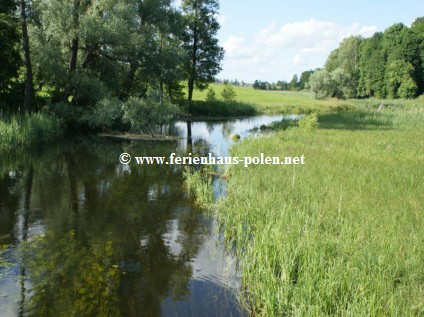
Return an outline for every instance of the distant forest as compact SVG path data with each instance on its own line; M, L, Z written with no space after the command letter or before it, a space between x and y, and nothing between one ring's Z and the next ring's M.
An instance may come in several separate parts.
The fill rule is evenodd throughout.
M335 97L340 98L366 98L370 97L383 98L414 98L424 93L424 17L416 19L412 25L408 27L401 23L394 24L383 32L375 33L371 38L364 38L360 36L352 36L345 39L341 42L338 48L332 51L322 69L304 71L299 78L296 74L290 82L282 81L271 83L256 80L253 84L253 88L264 90L295 90L310 89L317 98Z

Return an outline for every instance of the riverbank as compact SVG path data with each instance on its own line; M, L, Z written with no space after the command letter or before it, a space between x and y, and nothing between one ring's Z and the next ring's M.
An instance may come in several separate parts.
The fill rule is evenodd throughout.
M34 145L53 142L60 138L63 134L63 130L58 119L52 115L41 113L32 113L13 117L8 120L0 120L0 150L7 151L23 146Z
M420 109L387 111L380 113L366 111L323 115L319 117L319 129L309 132L294 127L280 132L269 138L248 139L233 147L231 155L240 157L255 156L264 153L269 156L306 156L306 165L255 165L245 169L242 165L233 165L227 172L228 179L227 196L219 205L218 217L225 226L225 234L230 248L234 248L242 261L244 294L247 303L256 314L266 316L415 316L424 314L422 281L424 277L424 220L421 213L424 202L424 138L424 110Z

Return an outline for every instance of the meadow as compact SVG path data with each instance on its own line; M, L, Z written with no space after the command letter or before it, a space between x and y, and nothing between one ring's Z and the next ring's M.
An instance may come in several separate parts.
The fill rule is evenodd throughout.
M310 132L297 128L290 128L269 138L248 139L233 147L232 155L242 157L263 154L270 156L306 156L306 165L258 165L247 168L235 164L228 171L228 196L220 203L218 212L231 248L235 248L242 259L244 294L248 305L261 316L422 316L424 312L424 266L424 221L422 214L424 203L424 110L374 112L346 112L319 115L319 129Z
M253 115L252 106L259 114L301 114L333 112L358 109L377 109L382 101L378 99L371 98L365 99L348 99L344 100L335 98L329 98L321 100L316 99L312 93L308 91L272 91L256 90L250 87L233 86L236 96L236 103L250 107L239 107L229 104L226 105L222 100L221 93L225 86L222 84L210 84L210 88L214 90L220 102L219 106L211 105L205 102L208 90L201 91L195 90L193 97L194 102L204 102L196 106L195 114L203 113L210 116L224 116L237 114L242 115ZM387 108L412 108L424 106L424 97L414 99L407 99L385 100L383 101Z
M229 248L237 253L242 262L243 299L254 315L265 316L424 316L424 219L422 215L424 203L424 108L411 105L405 109L391 108L378 112L364 109L350 112L324 113L318 116L319 128L292 127L286 126L269 137L247 139L232 147L232 156L258 156L261 152L268 156L306 156L306 165L255 165L245 168L241 165L231 165L225 175L228 181L227 196L219 202L217 210Z

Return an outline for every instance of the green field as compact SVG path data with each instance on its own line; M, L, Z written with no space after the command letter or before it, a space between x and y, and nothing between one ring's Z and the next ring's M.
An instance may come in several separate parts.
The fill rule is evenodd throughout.
M255 157L264 152L265 156L306 156L306 165L255 165L245 168L241 165L232 165L226 172L228 180L227 197L219 203L218 215L230 248L236 251L242 262L243 298L255 315L272 316L424 316L424 219L423 215L424 197L424 108L414 108L409 110L357 111L320 114L318 129L309 132L295 126L278 132L268 138L246 139L232 148L232 157Z
M333 98L322 100L315 99L312 93L305 91L270 91L256 90L251 87L243 87L233 86L237 95L236 100L243 103L254 105L259 113L274 114L297 113L326 112L330 112L342 110L351 110L358 107L365 108L371 108L376 109L382 100L372 99L356 100L352 99L344 100ZM383 101L386 105L405 106L409 108L420 106L424 106L424 97L413 100L398 99L396 100ZM194 91L193 99L197 101L205 101L208 89L203 91ZM218 98L221 98L221 93L224 88L223 84L211 84L210 87L215 91Z

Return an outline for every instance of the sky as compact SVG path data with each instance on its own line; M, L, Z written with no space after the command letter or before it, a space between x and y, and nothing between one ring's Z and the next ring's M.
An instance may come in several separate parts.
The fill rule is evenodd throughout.
M378 31L383 31L388 27L395 23L401 22L409 26L417 17L424 16L424 0L418 0L302 0L243 0L220 0L220 7L218 19L221 25L218 35L220 45L224 47L226 53L223 63L223 69L217 78L224 79L236 79L251 83L256 79L264 81L274 82L278 80L290 81L294 74L299 74L306 70L322 67L329 53L336 48L344 38L353 35L371 36Z

